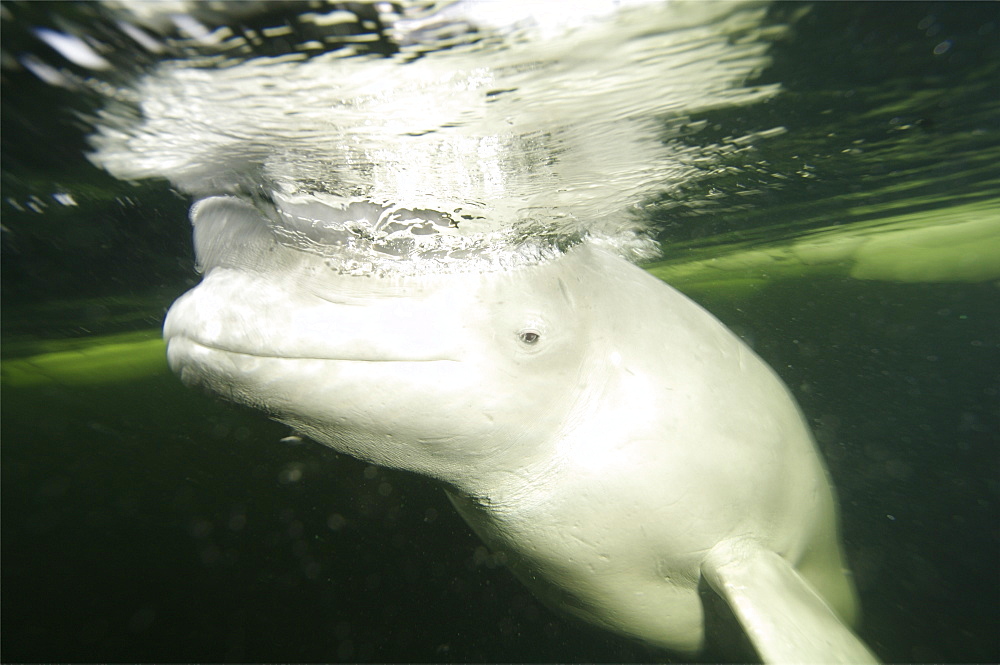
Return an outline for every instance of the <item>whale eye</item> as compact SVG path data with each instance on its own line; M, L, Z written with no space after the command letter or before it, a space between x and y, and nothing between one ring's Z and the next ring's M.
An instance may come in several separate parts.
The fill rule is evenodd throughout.
M537 343L540 339L541 335L537 331L528 329L522 331L518 334L520 341L528 345L533 345Z

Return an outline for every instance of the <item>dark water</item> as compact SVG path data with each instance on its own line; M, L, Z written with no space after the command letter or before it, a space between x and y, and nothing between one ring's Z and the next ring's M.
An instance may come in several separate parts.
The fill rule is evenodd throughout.
M194 283L186 201L163 183L124 184L95 169L83 156L89 100L42 83L23 70L3 69L3 215L2 580L0 645L4 661L667 661L667 655L549 613L488 555L435 486L419 478L368 466L310 443L281 442L287 428L184 389L161 361L155 332L170 301ZM693 260L770 248L819 230L878 230L936 215L959 223L1000 221L1000 9L988 3L782 3L769 8L769 20L793 29L771 47L772 62L758 82L782 84L782 92L765 103L690 117L690 144L706 145L783 125L788 132L731 153L710 175L672 192L652 208L665 250L660 270L748 340L788 383L813 426L841 497L845 544L865 609L860 634L882 659L892 662L998 662L1000 526L1000 312L996 276L966 281L853 279L845 271L750 260L713 281L684 271ZM88 20L88 5L66 8L40 3L11 6L3 23L4 53L43 51L26 26L55 24L57 16ZM51 195L68 192L77 205L64 205ZM971 248L977 262L1000 258ZM722 648L705 656L710 661L733 653Z

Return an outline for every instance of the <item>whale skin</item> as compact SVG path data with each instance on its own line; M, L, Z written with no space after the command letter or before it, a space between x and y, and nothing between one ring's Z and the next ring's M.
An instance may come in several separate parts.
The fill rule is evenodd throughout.
M183 381L260 410L322 444L371 463L413 471L439 481L464 519L489 546L503 553L513 572L547 604L605 629L686 655L705 646L705 615L698 585L706 584L728 604L763 660L770 662L873 662L876 658L851 631L858 605L840 542L835 494L803 416L782 381L750 348L708 312L663 282L603 248L584 242L551 259L505 271L362 277L331 270L321 255L280 243L253 205L226 195L199 201L191 212L202 281L171 307L164 326L170 365Z

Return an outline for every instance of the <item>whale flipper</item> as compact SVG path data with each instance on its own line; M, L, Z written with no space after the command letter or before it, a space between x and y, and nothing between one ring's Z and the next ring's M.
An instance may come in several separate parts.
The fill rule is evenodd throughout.
M702 572L714 591L723 597L744 629L762 660L767 663L877 663L878 659L870 652L812 587L783 557L750 541L724 541L712 549L702 566Z

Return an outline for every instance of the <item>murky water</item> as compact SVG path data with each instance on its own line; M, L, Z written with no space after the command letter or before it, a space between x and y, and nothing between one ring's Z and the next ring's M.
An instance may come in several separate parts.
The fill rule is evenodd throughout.
M484 18L480 32L417 21L382 35L374 7L356 19L303 3L242 5L238 16L221 16L205 5L192 14L205 25L231 27L208 38L182 19L129 17L131 28L175 34L160 54L96 6L26 3L3 8L3 539L3 653L8 660L251 660L662 661L667 655L548 613L481 547L435 487L417 478L364 465L289 436L285 428L187 391L166 370L157 330L166 306L195 281L186 213L191 196L236 192L280 211L274 199L319 196L339 214L303 214L320 245L352 240L357 270L378 257L384 270L425 256L457 258L539 241L544 252L589 235L647 261L652 272L685 290L748 340L788 383L808 415L841 496L845 541L865 608L861 635L885 661L998 661L998 511L1000 200L1000 101L997 97L1000 21L992 5L882 3L643 9L616 24L606 17L520 24ZM89 48L106 63L66 60L74 51L38 28L91 37ZM97 160L123 179L99 170L87 155L95 124L103 127ZM360 196L378 207L352 217L350 203ZM625 79L607 90L589 84L588 71L598 80ZM510 121L497 143L495 117Z

